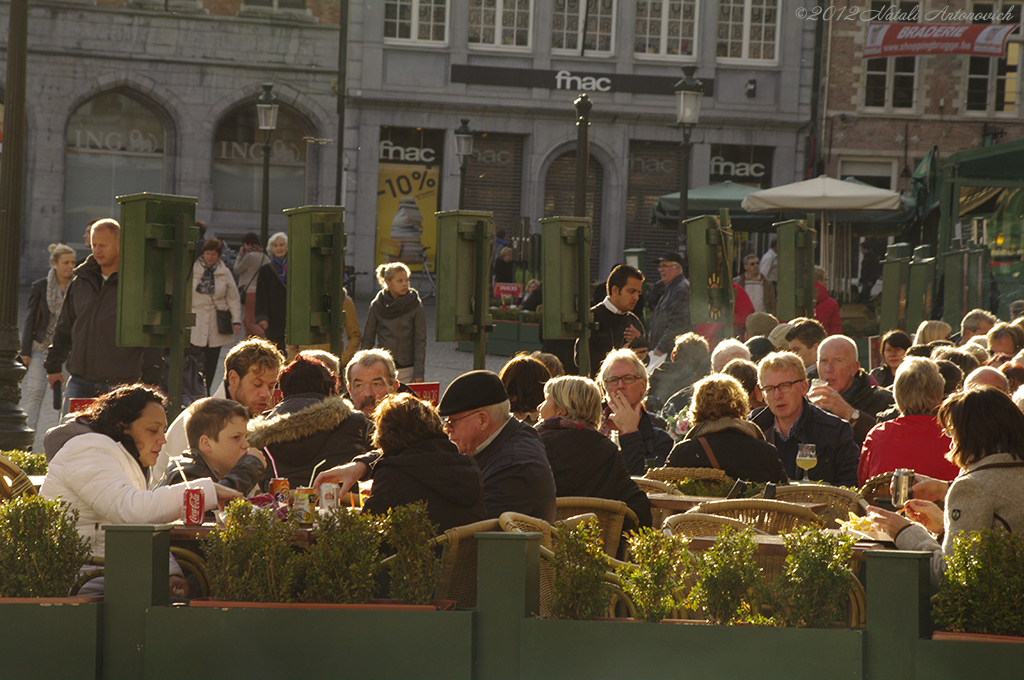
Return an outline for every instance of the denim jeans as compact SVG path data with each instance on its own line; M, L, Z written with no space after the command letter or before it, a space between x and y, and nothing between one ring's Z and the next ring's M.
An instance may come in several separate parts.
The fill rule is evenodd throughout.
M47 354L33 351L30 357L30 362L21 386L22 390L21 407L27 415L28 426L35 430L33 445L33 452L43 452L43 439L47 429L54 427L59 423L60 411L52 407L52 393L49 389L44 363ZM65 372L65 381L69 375Z
M114 383L99 381L90 381L76 375L71 375L65 384L64 390L62 410L62 416L69 411L69 399L85 399L97 397L110 391L121 383Z

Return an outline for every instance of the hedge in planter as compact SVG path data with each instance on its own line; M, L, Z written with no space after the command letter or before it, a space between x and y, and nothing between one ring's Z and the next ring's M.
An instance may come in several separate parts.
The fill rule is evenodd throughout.
M590 518L574 526L563 528L555 537L553 566L555 574L552 585L551 615L556 619L592 620L604 615L608 608L610 594L604 579L608 564L602 544L600 527L596 518Z
M304 568L304 587L301 598L306 601L324 603L362 604L369 602L373 596L376 585L375 577L379 569L383 524L382 520L371 515L360 515L349 512L343 508L337 508L318 519L314 542L306 555L301 558Z
M940 585L933 610L933 619L940 628L951 632L974 633L1024 637L1024 537L1004 531L985 530L980 532L965 532L955 538L953 552L947 558L947 570Z
M390 579L390 594L392 598L407 604L424 605L430 601L440 581L441 571L440 559L431 540L437 533L439 527L430 521L425 501L393 508L388 512L388 541L397 554L388 564Z
M755 559L758 549L751 528L738 531L726 526L718 536L714 546L699 553L695 559L695 571L696 582L689 593L687 604L690 608L703 610L708 621L714 624L728 624L748 619L751 596L761 575Z
M667 617L678 608L682 584L692 563L692 557L686 549L688 541L680 536L666 535L649 527L644 527L637 532L631 533L627 540L631 557L634 563L620 565L616 571L622 584L622 589L631 599L637 611L637 618L647 622L658 622Z
M90 555L89 541L79 535L76 528L79 512L69 509L68 504L34 495L17 497L0 505L0 581L0 597L65 597L78 578L80 570Z

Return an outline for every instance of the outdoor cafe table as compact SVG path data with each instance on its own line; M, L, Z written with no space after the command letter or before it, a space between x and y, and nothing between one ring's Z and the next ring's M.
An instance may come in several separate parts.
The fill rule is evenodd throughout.
M702 503L725 500L721 497L682 495L659 493L648 493L648 497L653 507L681 512L685 512ZM808 508L819 514L827 508L827 503L817 503L800 502L792 504Z

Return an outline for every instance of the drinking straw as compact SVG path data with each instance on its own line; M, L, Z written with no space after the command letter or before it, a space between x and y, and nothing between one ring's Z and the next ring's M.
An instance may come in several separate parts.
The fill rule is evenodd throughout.
M265 445L264 450L270 460L271 461L274 473L274 477L277 478L278 474L276 466L276 463L267 446Z
M315 465L312 471L308 487L313 487L313 484L317 470L326 462L326 459L322 459L319 463Z
M181 466L180 458L174 458L172 459L181 475L184 482L188 482L187 478L182 465Z

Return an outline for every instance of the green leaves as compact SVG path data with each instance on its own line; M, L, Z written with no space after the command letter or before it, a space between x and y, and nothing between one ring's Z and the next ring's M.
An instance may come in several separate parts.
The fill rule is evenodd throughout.
M380 566L380 548L383 537L383 521L372 515L360 515L349 512L343 508L337 508L320 517L315 534L316 539L302 559L305 573L305 585L302 595L303 600L312 602L358 604L367 603L373 596L377 584L375 578Z
M552 589L551 615L559 619L592 620L606 613L611 593L603 580L608 564L603 548L600 527L596 519L592 517L579 523L575 526L563 528L555 538L555 554L553 565L555 573Z
M765 594L766 602L771 605L774 617L779 625L802 627L828 627L842 624L844 611L853 587L852 576L848 566L852 557L855 539L848 535L822 531L809 527L803 527L783 537L788 553L785 573L778 577Z
M687 607L704 610L707 620L714 624L727 624L743 620L749 611L750 596L756 586L760 572L755 560L758 548L751 529L737 531L727 525L719 535L714 546L696 555L695 572L696 581L687 598Z
M33 453L25 451L12 450L10 451L0 451L0 455L5 457L17 466L28 475L46 475L48 468L44 453Z
M77 533L78 511L70 511L67 503L35 495L18 497L0 505L0 581L0 597L66 597L90 554L90 542Z
M391 597L407 604L424 605L431 600L440 580L440 559L430 541L437 533L439 527L431 522L425 501L393 508L388 513L388 542L396 551L396 556L389 565Z
M1001 635L1024 636L1024 537L1003 531L987 530L979 532L964 532L955 538L953 552L946 558L947 569L935 600L933 618L936 624L949 631Z
M648 526L630 534L627 540L634 563L621 565L616 571L622 584L622 589L633 601L639 619L648 622L659 622L680 606L677 600L680 588L691 565L692 557L686 549L688 540L679 536L668 536Z

